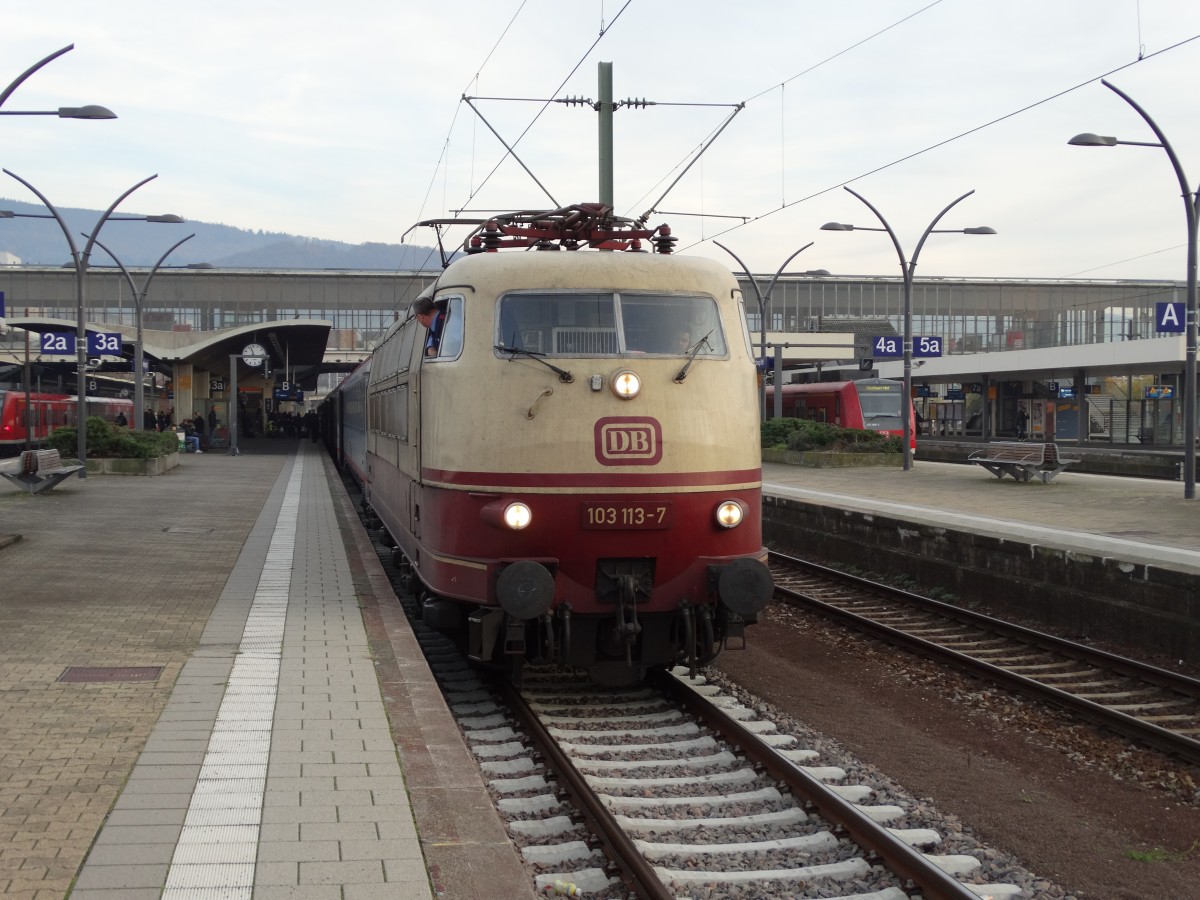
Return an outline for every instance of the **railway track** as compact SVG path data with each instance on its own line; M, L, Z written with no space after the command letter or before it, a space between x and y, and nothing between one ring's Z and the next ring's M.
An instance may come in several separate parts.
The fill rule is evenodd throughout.
M1118 656L788 556L772 552L771 565L778 597L918 654L945 663L1019 693L1048 702L1107 729L1193 763L1200 763L1200 681L1128 658Z
M548 895L600 898L854 898L858 900L967 900L1049 896L1031 885L1046 885L1001 853L980 846L968 832L945 824L939 815L857 761L828 754L835 741L810 734L796 722L775 723L753 700L739 700L734 686L723 687L683 672L663 674L640 688L606 689L559 670L528 670L520 688L482 675L450 638L422 624L415 601L397 581L397 590L431 667L478 763L509 833L529 867L535 889ZM389 548L376 544L380 559L396 579Z
M854 897L863 900L904 900L918 892L927 900L1023 897L1021 885L990 877L973 842L958 833L942 833L924 821L910 800L822 760L821 754L701 676L667 673L641 687L617 690L597 687L560 670L528 671L521 687L482 680L448 638L414 624L510 832L532 870L537 890L569 896L624 898Z

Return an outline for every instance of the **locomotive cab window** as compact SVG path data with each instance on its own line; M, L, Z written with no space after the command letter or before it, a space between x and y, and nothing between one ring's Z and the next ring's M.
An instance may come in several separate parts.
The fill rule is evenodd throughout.
M463 345L463 298L460 294L448 298L440 297L435 301L436 305L442 309L443 320L436 356L431 358L438 360L456 359L461 353Z
M711 296L633 293L556 292L550 293L514 293L503 297L499 305L496 344L499 348L555 356L589 357L634 355L727 357L728 349L715 300Z

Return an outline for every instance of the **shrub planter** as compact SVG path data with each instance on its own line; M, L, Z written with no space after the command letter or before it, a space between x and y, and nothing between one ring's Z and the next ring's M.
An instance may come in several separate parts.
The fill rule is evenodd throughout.
M160 475L179 465L179 453L172 453L165 456L150 458L89 458L86 462L87 474L134 475Z
M898 453L854 453L819 451L797 451L782 449L771 449L763 448L762 453L763 462L779 463L816 468L837 467L856 467L879 466L902 467L904 457Z

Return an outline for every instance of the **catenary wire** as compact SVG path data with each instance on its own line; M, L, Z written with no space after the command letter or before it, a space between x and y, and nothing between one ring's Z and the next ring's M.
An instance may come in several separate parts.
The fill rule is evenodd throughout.
M511 147L515 148L526 135L553 101L552 99L578 70L616 23L634 0L626 0L625 4L620 9L606 27L603 27L597 37L550 95L551 99L546 100L519 136L512 142ZM507 149L489 173L476 188L471 191L467 199L460 206L465 208L473 197L483 188L513 151Z
M748 217L744 223L731 226L705 239L711 240L767 218L785 210L916 158L1057 99L1114 74L1186 45L1200 38L1200 34L1196 34L1161 49L1128 62L1029 104L923 148L839 182L756 216ZM678 250L686 250L705 241L696 241Z

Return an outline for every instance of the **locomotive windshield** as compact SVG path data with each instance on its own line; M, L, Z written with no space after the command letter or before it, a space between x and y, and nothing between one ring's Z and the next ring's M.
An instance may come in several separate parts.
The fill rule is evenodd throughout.
M711 296L668 294L591 292L524 292L508 294L499 303L497 346L552 356L613 356L632 355L691 356L694 350L698 356L723 357L728 353L716 302Z

